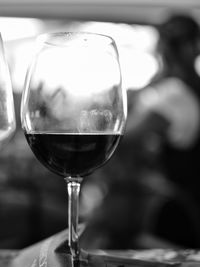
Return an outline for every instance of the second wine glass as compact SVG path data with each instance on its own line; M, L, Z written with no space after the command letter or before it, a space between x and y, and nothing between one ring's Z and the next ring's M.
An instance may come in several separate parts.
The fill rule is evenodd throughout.
M28 72L23 93L21 108L21 116L22 126L27 140L33 152L42 164L44 164L48 169L62 177L64 177L67 183L68 193L69 242L69 246L74 259L79 259L80 250L78 240L78 205L81 180L108 161L115 150L124 131L126 118L126 96L122 89L121 82L121 75L118 52L114 40L110 37L98 34L79 32L62 32L42 35L37 39L37 52Z
M16 121L14 104L13 93L12 89L11 76L9 71L8 64L6 58L3 40L1 34L0 35L0 149L4 147L10 140L14 133L16 129Z

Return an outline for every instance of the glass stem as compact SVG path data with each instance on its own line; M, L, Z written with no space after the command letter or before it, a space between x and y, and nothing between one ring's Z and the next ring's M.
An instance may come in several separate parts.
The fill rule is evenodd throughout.
M68 229L69 233L68 242L73 258L77 260L79 259L80 250L79 247L78 226L79 208L79 196L80 190L81 178L73 178L71 177L66 179L67 183L68 197Z

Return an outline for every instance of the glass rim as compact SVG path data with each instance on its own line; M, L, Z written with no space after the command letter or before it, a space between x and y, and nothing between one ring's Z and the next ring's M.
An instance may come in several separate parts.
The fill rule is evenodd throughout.
M56 32L44 33L38 35L36 39L37 44L41 44L49 46L64 47L69 46L69 42L64 43L64 41L70 41L77 44L82 44L89 45L93 43L93 44L104 45L116 45L115 41L111 36L100 33L93 32L79 31L60 31ZM66 38L62 40L65 36Z

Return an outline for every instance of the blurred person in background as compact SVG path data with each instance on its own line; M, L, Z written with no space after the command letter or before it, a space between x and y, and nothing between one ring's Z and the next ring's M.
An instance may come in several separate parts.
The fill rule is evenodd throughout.
M195 62L199 53L200 43L200 32L198 23L190 16L182 14L175 14L158 27L160 35L157 50L161 66L158 74L147 87L137 92L128 91L129 110L125 136L111 163L107 165L95 180L104 195L91 213L89 223L82 237L83 247L96 248L110 248L115 249L165 247L200 247L200 230L199 226L200 216L200 166L199 162L200 154L200 78L195 68Z
M165 204L160 212L155 230L157 234L180 245L190 247L200 247L200 234L198 225L200 218L200 199L199 194L200 178L200 167L199 163L200 151L200 78L195 67L195 63L200 50L200 32L198 23L192 17L182 14L171 16L160 28L160 38L158 44L158 52L160 56L162 67L160 72L154 79L148 88L144 89L139 96L138 111L146 121L154 119L154 127L153 132L159 136L161 149L160 158L160 164L162 171L167 179L173 186L174 201L169 201ZM165 123L165 129L162 127L162 135L159 134L158 128L159 123L155 123L157 117Z

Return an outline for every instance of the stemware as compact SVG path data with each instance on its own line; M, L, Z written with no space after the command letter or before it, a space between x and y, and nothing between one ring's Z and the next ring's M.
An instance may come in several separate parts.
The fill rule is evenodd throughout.
M14 104L12 87L10 74L5 54L3 39L0 33L0 123L0 148L3 148L8 142L13 135L15 131L16 127L16 122Z
M81 180L108 161L115 150L124 131L126 118L126 95L121 86L121 73L117 48L115 42L111 37L99 34L82 32L59 32L40 35L37 39L36 53L32 63L27 73L21 104L21 122L27 141L36 157L51 171L66 179L68 191L68 207L69 245L73 259L78 260L80 252L78 238L78 205Z

